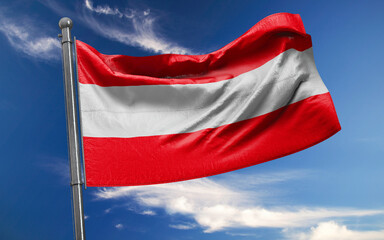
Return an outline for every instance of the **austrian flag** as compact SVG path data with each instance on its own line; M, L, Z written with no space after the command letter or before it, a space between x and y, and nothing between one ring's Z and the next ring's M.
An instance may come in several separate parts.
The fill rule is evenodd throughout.
M191 179L227 172L279 158L310 147L328 138L341 129L330 94L320 78L314 62L311 39L305 30L299 15L279 13L263 19L240 37L217 51L203 55L184 55L168 54L144 57L136 57L120 55L103 55L82 41L76 41L79 85L80 110L87 186L123 186L161 183Z

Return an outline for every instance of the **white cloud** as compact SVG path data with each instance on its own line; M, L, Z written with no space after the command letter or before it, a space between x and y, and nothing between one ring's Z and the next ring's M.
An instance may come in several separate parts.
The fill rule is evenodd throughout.
M116 228L120 230L124 228L123 224L116 224L115 227Z
M169 227L180 230L188 230L192 229L196 227L196 225L191 223L188 223L184 224L173 224L169 225Z
M104 210L104 213L107 214L111 212L112 208L108 208Z
M0 32L5 36L12 47L21 52L33 58L49 60L54 59L59 59L61 55L60 52L60 43L58 39L53 37L44 36L44 34L39 28L39 30L31 26L25 21L21 21L14 19L9 18L4 15L0 12ZM38 23L34 22L34 25L39 25Z
M226 232L226 234L231 236L238 237L255 237L259 238L260 236L260 235L252 233L238 233Z
M296 180L301 179L308 176L313 175L313 171L303 170L288 170L290 171L278 172L273 172L261 174L249 175L241 175L234 173L223 175L218 176L219 180L221 176L225 176L224 183L225 181L225 185L233 187L238 189L244 187L248 189L254 186L262 186L281 183L288 181Z
M315 227L311 227L309 232L298 232L294 233L287 231L286 232L288 239L297 240L380 240L384 239L384 230L374 231L361 231L351 230L346 227L348 226L338 224L334 221L329 221L320 223Z
M61 178L59 178L62 184L68 185L70 181L70 176L69 163L67 159L63 158L48 156L39 156L40 160L39 165L45 170L50 173L52 173L60 177Z
M85 215L84 216L84 220L90 219L89 218L89 216Z
M142 211L141 214L143 215L147 215L152 216L156 215L156 212L155 212L151 210L144 210L146 211Z
M168 214L181 214L191 218L207 232L211 232L233 228L258 228L262 227L283 228L293 228L309 226L317 223L322 220L327 220L334 218L366 216L379 214L383 214L384 211L368 210L315 208L301 207L300 206L292 207L280 206L272 208L263 207L260 203L263 195L254 190L239 189L231 188L225 179L214 181L207 178L175 183L156 185L101 189L96 194L97 198L102 199L118 199L131 198L137 201L143 207L161 208L165 209ZM288 179L292 174L291 172L287 174L272 174L274 177L274 182L279 182L278 175L283 179ZM238 175L239 179L231 175L230 181L241 182L243 177ZM261 183L266 181L259 179ZM268 175L263 176L268 179Z
M146 16L150 14L150 9L148 9L143 12L144 16Z
M130 46L139 47L151 52L160 53L194 54L192 51L164 38L160 36L156 22L156 17L152 15L150 9L143 11L139 11L131 9L120 10L117 8L113 8L107 5L101 6L96 6L89 0L85 0L84 4L86 11L82 11L82 21L89 27L97 33L112 40L117 41ZM103 21L100 19L95 18L94 14L101 15L117 16L120 20L115 19L112 21Z
M183 47L171 40L165 38L161 33L161 27L158 23L158 16L149 9L144 10L127 8L121 9L115 7L111 7L107 5L97 6L90 0L84 0L82 7L80 12L75 12L69 8L64 7L59 1L51 0L41 0L43 4L60 15L74 16L75 22L79 22L105 38L122 43L129 46L138 47L147 51L163 54L165 53L186 54L198 54L187 48Z
M125 16L116 8L112 9L112 8L106 5L104 6L100 6L94 7L92 1L88 0L85 0L84 5L85 3L86 8L94 12L101 14L112 15L116 15L121 18L121 17Z

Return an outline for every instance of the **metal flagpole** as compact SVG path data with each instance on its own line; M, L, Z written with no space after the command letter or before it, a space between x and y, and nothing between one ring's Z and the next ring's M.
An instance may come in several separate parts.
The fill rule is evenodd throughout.
M70 163L71 182L70 182L72 193L73 217L74 222L75 238L77 240L85 240L84 221L82 190L81 168L79 146L78 121L76 103L75 84L73 60L73 52L71 36L71 29L73 25L72 20L64 16L59 22L59 26L62 30L62 34L58 36L62 38L62 54L63 60L64 82L66 107L67 129Z

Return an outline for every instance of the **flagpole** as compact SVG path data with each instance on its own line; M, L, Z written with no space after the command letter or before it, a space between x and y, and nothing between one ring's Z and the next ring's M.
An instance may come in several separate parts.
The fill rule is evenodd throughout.
M84 221L83 201L82 194L82 189L81 168L79 146L78 121L76 103L75 85L73 59L73 49L71 37L71 29L73 25L72 20L66 17L59 20L59 26L62 31L61 37L63 64L66 110L68 145L69 149L71 182L70 182L72 193L73 216L75 235L75 240L85 240Z

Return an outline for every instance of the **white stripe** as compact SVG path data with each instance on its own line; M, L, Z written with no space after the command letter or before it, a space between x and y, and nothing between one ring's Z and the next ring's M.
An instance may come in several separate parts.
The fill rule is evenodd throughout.
M284 106L307 98L316 95L328 92L320 77L314 64L312 48L301 52L291 49L286 51L258 68L228 80L211 83L178 85L158 85L105 87L89 84L80 84L81 110L84 136L95 137L122 137L127 138L131 137L159 135L194 132L202 129L213 128L266 114Z

